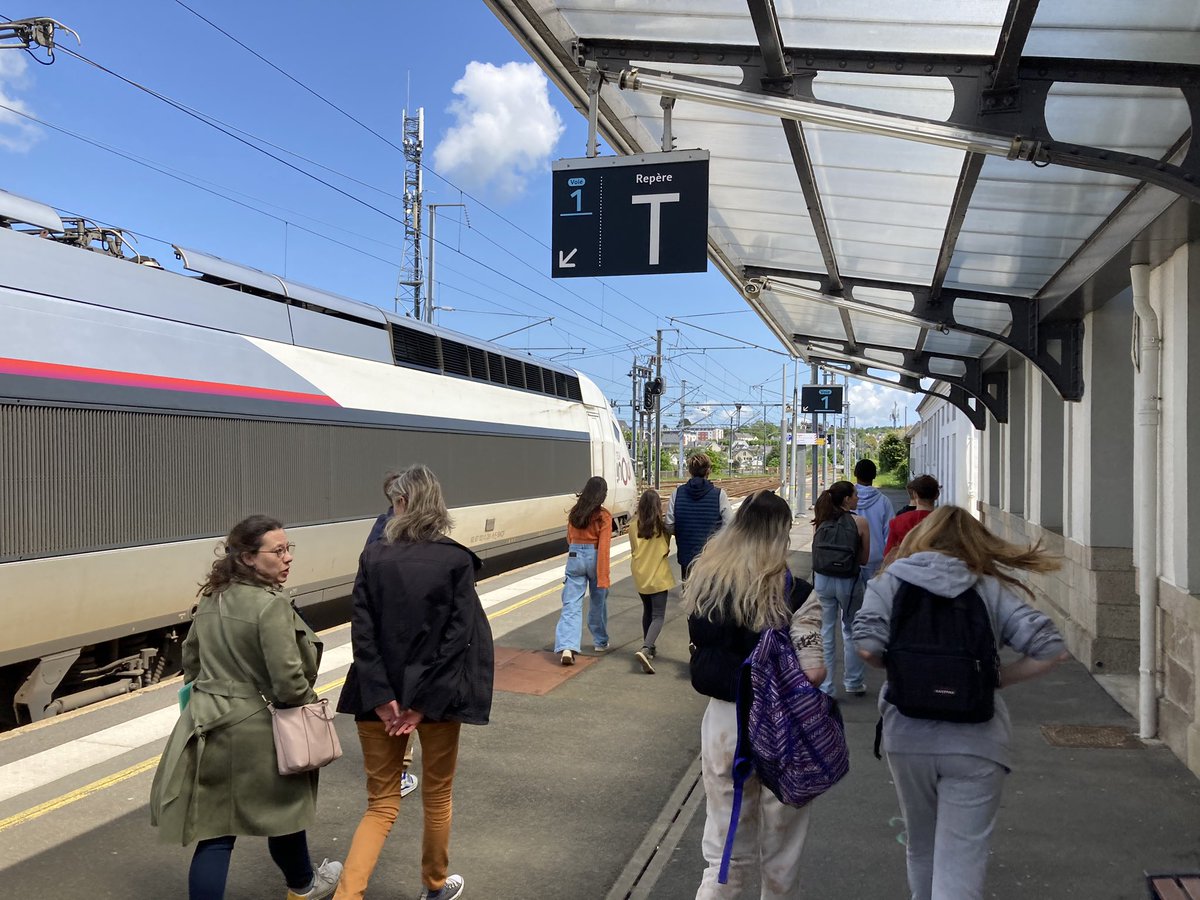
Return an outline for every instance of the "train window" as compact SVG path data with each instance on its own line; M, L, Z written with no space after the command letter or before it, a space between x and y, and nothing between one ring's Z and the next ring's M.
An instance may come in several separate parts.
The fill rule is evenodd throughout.
M525 380L524 364L520 361L505 357L505 364L507 380L507 385L524 389L526 385Z
M467 351L469 360L471 377L481 380L488 380L487 359L487 355L485 351L479 348L467 346Z
M538 392L543 392L542 368L530 363L524 363L527 389Z
M392 329L392 337L394 358L397 365L415 366L432 369L440 369L440 355L438 349L438 340L435 335L393 324Z
M506 384L506 377L504 361L504 357L492 352L487 352L488 368L488 377L492 382L500 384Z
M466 345L458 342L441 338L441 344L443 371L447 374L469 376L470 372L469 363Z

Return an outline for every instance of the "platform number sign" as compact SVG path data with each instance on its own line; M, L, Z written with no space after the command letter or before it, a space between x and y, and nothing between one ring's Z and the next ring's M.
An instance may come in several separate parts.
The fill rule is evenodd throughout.
M801 389L801 414L839 414L843 413L844 385L803 385Z
M707 269L708 178L709 158L708 151L675 151L624 157L602 157L558 160L552 166L552 278L620 275L701 272Z

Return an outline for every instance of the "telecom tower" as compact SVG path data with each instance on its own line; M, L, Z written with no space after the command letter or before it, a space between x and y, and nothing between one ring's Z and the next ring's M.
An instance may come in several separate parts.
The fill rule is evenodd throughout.
M423 108L419 108L414 116L409 116L406 109L403 114L403 144L405 159L404 182L404 218L405 230L403 246L403 260L398 282L396 301L398 312L402 302L406 304L411 300L411 315L418 320L422 318L422 218L423 198L422 175L423 133Z

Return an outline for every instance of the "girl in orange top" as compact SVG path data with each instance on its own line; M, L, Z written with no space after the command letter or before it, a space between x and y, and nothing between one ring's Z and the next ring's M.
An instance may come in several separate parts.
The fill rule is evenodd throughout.
M562 611L556 628L555 649L563 665L573 665L575 654L579 652L582 633L582 607L585 590L590 596L587 623L594 642L594 652L605 653L609 647L606 600L610 584L609 563L613 516L602 505L607 495L607 483L602 477L594 476L588 480L568 516L568 535L569 549L562 598Z

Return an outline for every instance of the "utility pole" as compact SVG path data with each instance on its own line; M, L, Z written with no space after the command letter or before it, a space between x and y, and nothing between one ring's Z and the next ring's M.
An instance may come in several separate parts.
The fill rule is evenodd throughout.
M737 433L740 428L740 412L743 404L739 403L735 403L736 417L736 422L731 436L730 445L730 471L732 475L734 468L734 450L737 437Z
M788 458L787 453L789 444L788 439L787 420L786 385L786 364L782 364L781 369L781 401L780 446L779 467L780 489L782 495L787 498L787 467Z
M818 495L817 456L818 446L814 443L812 450L811 460L812 468L812 480L811 493L814 505ZM817 367L814 363L811 367L810 379L811 378L810 384L818 384L818 371ZM813 431L817 432L816 423L816 415L814 411L812 419L813 427Z
M662 379L662 329L656 331L656 369L655 373L657 390L654 399L654 431L653 460L654 470L653 483L656 490L660 487L661 475L661 411Z
M630 374L632 381L631 426L631 435L630 448L635 467L634 479L636 484L636 468L640 459L639 428L640 407L639 402L639 385L638 380L639 368L637 364L637 357L635 353Z
M685 450L685 437L684 424L686 416L685 402L687 385L686 380L681 380L678 453L677 466L677 477L683 479L685 464L684 456Z
M795 446L798 424L799 407L798 358L793 357L793 390L791 428L791 438L793 445L793 451L791 455L790 494L794 514L799 505L803 505L802 489L799 483L799 454Z
M429 236L428 259L426 286L426 301L423 321L433 324L433 315L435 308L434 290L435 286L435 252L436 240L435 236L436 216L436 209L443 207L466 207L465 203L428 204L429 216Z
M404 176L404 226L403 259L397 289L395 312L399 312L402 288L411 289L411 305L413 318L421 319L422 271L422 249L421 245L423 197L422 177L423 133L423 108L418 108L415 116L409 116L407 109L403 113L402 128L405 163Z

